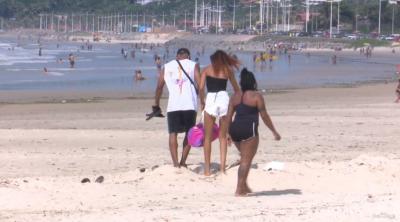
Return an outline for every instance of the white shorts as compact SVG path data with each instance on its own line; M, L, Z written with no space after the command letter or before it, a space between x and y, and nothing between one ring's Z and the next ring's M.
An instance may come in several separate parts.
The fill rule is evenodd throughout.
M207 93L206 101L204 110L210 115L216 117L221 117L227 115L229 103L229 96L227 92L225 91L220 91L216 93Z

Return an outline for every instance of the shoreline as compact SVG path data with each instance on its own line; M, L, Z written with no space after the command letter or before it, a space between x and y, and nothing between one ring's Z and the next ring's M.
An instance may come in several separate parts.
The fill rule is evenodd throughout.
M0 37L11 38L26 38L34 36L49 41L63 41L79 43L88 41L92 43L103 44L133 44L137 43L154 44L158 44L173 43L177 41L184 43L204 43L215 46L219 46L222 49L234 48L238 46L244 51L254 52L258 52L260 47L265 48L264 44L268 45L279 42L297 45L301 45L308 46L302 50L320 51L334 51L333 48L337 46L341 47L343 51L351 51L354 49L349 47L350 40L346 40L341 43L338 39L320 38L299 38L293 37L268 35L264 36L235 34L195 34L188 32L150 32L142 33L136 32L115 34L117 33L108 33L104 32L99 34L103 37L100 41L93 41L93 33L91 32L60 33L35 29L18 29L16 30L0 33ZM385 51L400 47L399 43L392 43L391 45L374 47L377 50L381 50Z
M51 91L41 90L0 90L0 104L23 104L56 103L85 103L100 102L110 100L154 100L154 95L150 93L141 93L133 95L131 91L119 91L111 90L109 91L105 90L101 91L91 90L80 90L72 92L56 90ZM297 93L300 91L304 91L326 89L336 89L357 88L371 86L382 86L397 82L397 80L393 79L391 80L380 80L366 81L361 83L351 84L344 83L342 84L334 84L322 86L296 87L258 89L265 95L276 94L284 94ZM168 98L167 90L164 89L162 97L164 100Z

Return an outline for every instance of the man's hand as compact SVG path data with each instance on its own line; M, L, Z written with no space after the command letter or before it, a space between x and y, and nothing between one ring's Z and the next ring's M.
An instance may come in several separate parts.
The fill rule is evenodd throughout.
M154 117L164 117L163 113L162 115L162 111L161 109L158 105L154 105L153 107L152 105L152 112L148 114L145 115L147 116L146 121L147 121Z
M276 141L280 141L281 139L281 137L279 133L277 132L273 132L274 137Z

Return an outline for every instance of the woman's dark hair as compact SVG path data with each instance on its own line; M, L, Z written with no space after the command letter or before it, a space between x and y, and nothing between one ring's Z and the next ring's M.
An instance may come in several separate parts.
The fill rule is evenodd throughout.
M225 51L221 50L218 50L210 56L210 58L214 72L217 74L222 73L232 74L234 72L233 69L234 68L239 69L240 64L239 60L236 59L228 55Z
M241 90L244 92L248 90L257 90L257 82L253 73L247 70L247 68L243 68L240 74L240 82Z

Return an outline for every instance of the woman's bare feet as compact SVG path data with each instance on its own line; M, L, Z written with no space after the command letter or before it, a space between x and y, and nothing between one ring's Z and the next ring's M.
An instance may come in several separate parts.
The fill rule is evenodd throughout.
M245 187L237 188L236 193L235 191L235 196L241 197L246 196L250 193L252 193L252 191L246 184Z
M246 194L252 193L244 190L238 190L235 192L235 196L239 197L243 197L248 195Z
M247 193L252 193L252 191L246 184L246 188L245 189Z
M220 169L219 169L221 174L226 174L226 172L225 167L221 167L220 165Z

